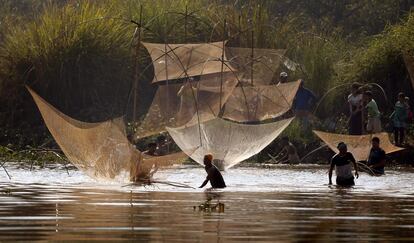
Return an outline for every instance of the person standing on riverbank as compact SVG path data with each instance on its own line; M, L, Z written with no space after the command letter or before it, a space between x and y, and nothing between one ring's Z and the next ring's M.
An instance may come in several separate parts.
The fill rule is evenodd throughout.
M354 157L351 153L347 151L347 146L344 142L340 142L337 147L340 152L334 156L331 161L329 172L329 184L332 185L332 173L335 168L336 175L336 185L341 186L347 187L355 185L354 178L354 174L353 176L352 171L351 162L355 170L355 175L357 179L359 176L358 172L358 168Z
M217 167L212 164L213 158L214 157L210 154L204 156L204 161L205 169L207 173L207 176L205 180L199 188L202 188L210 181L212 188L223 188L227 187L222 176L220 172Z
M311 115L312 115L310 111L312 106L316 100L316 97L314 93L310 90L304 87L304 80L301 80L300 86L298 90L295 98L294 105L293 105L296 117L298 117L303 123L303 127L305 130L310 127L310 121Z
M394 142L396 146L402 146L404 142L405 134L406 123L408 116L407 111L407 107L405 103L405 97L404 93L400 92L398 95L398 100L394 106L394 110L390 117L393 123L394 137Z
M359 84L355 83L353 83L351 89L351 93L348 97L349 109L350 114L349 123L349 135L362 135L363 131L362 109L363 96L361 92Z
M366 129L368 133L377 133L381 132L382 129L380 117L380 112L377 105L376 101L373 99L373 95L371 91L365 91L364 94L364 100L366 104L365 107L366 108L368 117Z

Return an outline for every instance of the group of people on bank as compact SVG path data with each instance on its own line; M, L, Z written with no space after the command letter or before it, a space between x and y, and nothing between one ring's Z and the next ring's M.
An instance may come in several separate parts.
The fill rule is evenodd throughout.
M349 121L349 135L361 135L365 133L372 134L378 133L382 131L381 117L381 113L371 91L365 89L355 82L351 88L351 93L348 97L349 109L350 116ZM389 118L391 122L394 134L394 142L396 146L402 146L405 142L405 135L407 126L414 116L409 105L410 99L403 92L399 92L393 111Z

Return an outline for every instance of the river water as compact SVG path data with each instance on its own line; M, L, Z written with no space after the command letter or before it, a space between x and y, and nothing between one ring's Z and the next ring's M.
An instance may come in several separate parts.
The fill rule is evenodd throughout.
M231 169L223 174L229 188L222 190L214 190L183 188L158 183L147 186L127 186L115 183L96 182L78 171L71 168L68 172L62 167L37 168L33 170L13 164L6 164L12 179L8 179L4 171L0 171L0 241L21 240L47 240L52 241L69 240L108 240L113 241L126 240L182 242L273 241L287 242L298 241L331 241L346 240L369 241L414 241L414 172L407 168L388 169L386 176L375 178L362 173L354 188L345 189L327 185L327 166L277 166L272 168L252 167L239 167ZM155 176L157 180L183 183L193 187L200 186L205 176L204 169L198 166L183 165L162 170ZM224 210L197 207L209 200L210 206L219 203L224 204Z

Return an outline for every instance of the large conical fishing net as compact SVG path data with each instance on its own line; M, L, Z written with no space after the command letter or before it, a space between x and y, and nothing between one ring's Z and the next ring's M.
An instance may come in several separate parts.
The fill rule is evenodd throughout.
M239 124L218 118L197 124L192 124L178 128L171 128L167 127L168 132L183 152L184 152L199 164L203 165L203 157L207 154L212 154L214 158L222 168L227 169L245 160L258 153L275 139L291 122L293 118L270 123L253 125Z
M228 72L221 74L214 74L206 75L177 84L159 85L153 101L144 119L137 129L136 137L144 137L156 134L165 131L165 126L174 127L178 127L188 123L196 114L199 121L204 121L216 116L220 113L220 109L227 100L237 83L237 79L232 72Z
M412 86L414 89L414 57L412 56L408 53L404 53L403 56L404 61L409 74L411 79Z
M352 153L357 161L367 161L371 147L371 139L374 137L378 137L380 140L380 146L387 154L399 151L404 149L395 146L390 142L389 137L387 133L383 133L364 135L348 135L329 133L318 131L313 131L324 143L328 145L330 149L337 153L339 152L337 146L339 142L343 142L347 144L348 151Z
M253 83L253 85L266 85L271 84L274 74L278 69L280 65L283 61L286 50L282 49L263 49L253 48L253 52L251 48L231 47L226 47L226 57L233 68L237 70L240 74L239 79L244 82Z
M223 118L239 122L248 122L261 121L278 117L290 110L300 84L300 80L295 82L290 82L277 85L242 86L236 87L228 99L225 105Z
M62 113L43 99L29 88L28 89L37 105L50 132L70 162L90 176L97 179L111 179L120 181L124 181L130 179L135 175L137 170L142 175L149 173L154 164L160 166L181 160L185 157L182 153L164 156L143 158L142 154L131 145L126 137L124 124L122 118L118 118L104 122L92 123L82 122L69 117Z
M168 80L180 79L195 76L231 71L227 65L222 66L221 58L223 53L223 42L206 43L196 44L166 44L146 43L142 43L147 50L151 57L154 68L154 76L153 83Z

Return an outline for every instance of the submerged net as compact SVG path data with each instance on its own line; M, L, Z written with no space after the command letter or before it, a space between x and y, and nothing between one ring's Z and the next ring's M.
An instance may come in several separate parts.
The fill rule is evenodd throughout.
M278 85L244 86L236 87L226 102L223 117L227 119L239 122L244 122L261 121L278 117L282 115L291 109L295 96L300 85L300 81L285 83Z
M412 56L408 53L404 53L403 56L404 61L409 74L410 75L412 87L414 88L414 57Z
M136 132L136 137L145 137L165 131L165 126L174 127L182 126L187 123L196 115L202 122L218 115L222 106L227 100L237 83L237 79L231 71L221 74L202 75L197 81L196 79L188 80L184 83L163 85L159 85L153 101L144 119L141 123Z
M367 161L368 157L371 147L371 139L374 137L378 137L380 140L381 147L387 154L399 151L404 149L395 146L390 142L389 137L387 133L383 133L364 135L348 135L329 133L318 131L313 131L324 143L328 145L330 149L337 153L339 152L337 146L339 142L343 142L347 144L348 151L352 153L357 161Z
M126 137L124 124L122 118L118 118L104 122L92 123L82 122L69 117L62 113L43 99L29 88L28 89L37 105L50 132L70 162L90 176L97 179L111 179L121 181L131 180L138 170L141 175L148 174L154 165L163 166L184 159L183 153L179 153L171 155L147 158L143 159L143 155L130 144Z
M151 57L154 68L154 78L152 82L154 83L166 80L180 79L189 77L223 72L230 71L230 68L226 65L222 66L221 58L223 53L223 42L206 43L198 44L166 44L146 43L142 43L147 50Z
M171 128L167 127L168 132L176 143L187 155L203 166L203 157L207 154L212 154L214 158L225 170L245 160L258 153L276 138L291 122L292 118L271 123L254 125L239 124L218 118L197 124L193 124L177 128Z
M252 79L254 85L266 85L271 84L274 73L277 71L280 65L283 61L286 50L282 49L263 49L253 48L253 57L252 54L252 48L226 47L226 56L229 61L230 65L240 72L240 80L250 83Z

